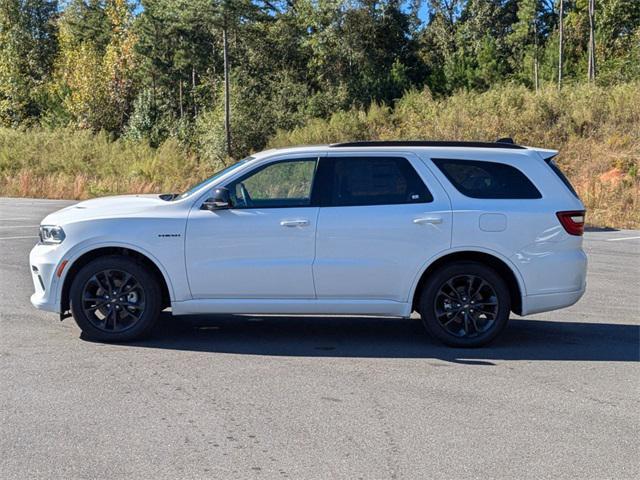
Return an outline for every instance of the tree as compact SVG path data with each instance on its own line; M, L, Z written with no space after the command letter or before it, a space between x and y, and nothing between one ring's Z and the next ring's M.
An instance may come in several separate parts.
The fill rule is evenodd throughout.
M559 36L559 41L558 64L558 88L560 89L562 86L563 64L564 37L564 0L559 0L559 9L558 20L559 30L558 28Z
M412 36L415 26L416 10L405 9L406 5L398 0L362 0L346 2L337 1L305 2L308 29L310 33L305 43L311 48L311 58L309 62L309 77L319 79L319 83L331 89L343 85L348 89L351 101L361 105L366 105L373 101L393 102L412 82L417 81L417 43ZM404 75L398 75L399 70L405 71Z
M598 0L598 19L596 27L596 38L598 55L597 74L600 82L609 84L621 81L627 81L640 77L640 2L636 0Z
M132 15L129 4L124 0L109 0L103 3L91 2L92 8L85 8L82 1L76 2L78 7L65 12L61 19L59 37L60 53L56 61L55 77L56 81L51 88L77 127L114 132L120 132L125 125L133 99L134 87L135 56L133 49L136 39L131 29ZM83 25L96 33L94 38L85 33ZM104 16L107 20L106 24L90 21ZM107 32L98 33L94 28L95 23ZM90 16L86 23L81 17L85 14ZM108 41L103 46L103 37L108 35Z
M513 46L514 61L516 62L514 69L522 75L529 76L530 71L531 83L537 91L539 87L539 56L540 50L539 45L543 37L544 20L542 16L543 8L543 2L540 0L521 0L518 4L517 17L518 21L513 24L513 31L509 37Z
M235 30L237 34L243 21L257 18L261 11L258 5L250 0L199 0L194 2L197 6L203 1L202 11L207 17L210 23L211 34L215 36L219 32L222 38L224 97L224 115L225 137L226 149L228 156L232 156L232 138L230 113L230 98L231 90L230 86L231 60L229 53L228 35L230 30Z
M435 96L447 95L458 89L486 90L501 82L517 82L536 89L545 82L557 82L559 87L570 79L585 78L608 84L640 78L640 0L598 0L598 17L595 21L595 0L66 0L59 5L55 0L0 0L0 124L13 126L34 124L67 125L148 139L155 146L171 135L196 148L204 124L213 131L208 150L234 157L264 146L274 131L298 127L311 117L327 117L337 110L368 106L374 103L390 105L408 89L428 87ZM421 4L426 4L427 19L420 20Z
M107 13L109 0L71 0L65 5L63 20L69 35L78 43L92 43L100 54L104 52L111 38L111 31L110 20Z
M16 126L23 122L36 120L42 113L44 107L43 103L44 85L49 79L56 50L56 31L57 1L49 0L3 0L0 4L0 123L9 126Z
M588 6L589 26L588 60L588 78L591 83L595 80L596 72L595 45L595 0L589 0Z

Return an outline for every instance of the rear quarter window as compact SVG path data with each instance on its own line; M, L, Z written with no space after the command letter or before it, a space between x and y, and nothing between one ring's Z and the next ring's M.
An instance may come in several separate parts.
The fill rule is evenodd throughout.
M579 199L579 195L578 194L568 179L561 170L552 159L547 159L546 161L549 166L552 170L559 178L574 196Z
M538 199L543 197L539 191L524 173L512 166L500 163L487 161L448 159L431 159L458 191L464 195L472 198L489 199Z

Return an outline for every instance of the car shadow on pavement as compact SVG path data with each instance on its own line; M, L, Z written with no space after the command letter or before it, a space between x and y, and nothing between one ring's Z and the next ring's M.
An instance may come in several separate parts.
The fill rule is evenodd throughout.
M504 333L491 346L479 349L454 349L443 346L424 334L420 321L382 318L290 317L212 316L190 316L173 318L165 311L158 325L149 339L128 344L147 348L270 356L378 358L428 358L473 365L493 365L493 360L631 361L640 361L640 326L636 325L512 319Z

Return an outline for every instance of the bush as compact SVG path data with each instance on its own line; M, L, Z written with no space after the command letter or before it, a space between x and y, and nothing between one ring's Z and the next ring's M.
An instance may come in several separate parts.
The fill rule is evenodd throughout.
M480 140L493 141L500 137L511 136L519 143L560 150L558 160L576 186L589 210L588 219L592 224L622 227L640 227L640 105L640 83L632 82L611 87L603 87L583 84L569 85L559 92L553 85L535 92L518 85L505 85L480 93L462 91L442 99L436 98L428 91L409 91L397 102L393 111L384 106L373 105L367 110L338 111L327 119L314 118L292 131L279 130L269 143L271 147L368 139Z
M340 110L325 118L312 118L305 121L304 91L295 83L283 79L269 82L269 96L262 95L258 86L249 82L233 82L241 86L234 94L232 117L234 156L238 157L265 147L326 143L364 139L459 139L492 141L502 136L512 136L518 143L559 149L558 161L574 183L589 210L588 221L594 225L636 228L640 225L640 83L634 82L608 88L584 84L569 85L560 92L551 87L535 92L518 85L505 85L482 93L460 92L443 99L434 97L429 91L408 91L393 108L373 103L367 110ZM115 140L105 133L94 134L85 130L35 128L26 130L0 129L0 195L33 196L55 198L80 198L113 193L180 191L233 161L226 157L222 106L220 101L215 109L205 112L197 119L194 134L186 129L173 132L154 149L140 132L157 127L143 118L144 108L140 107L140 118L132 122L131 131L123 138ZM322 110L331 104L329 99L318 96L315 108Z

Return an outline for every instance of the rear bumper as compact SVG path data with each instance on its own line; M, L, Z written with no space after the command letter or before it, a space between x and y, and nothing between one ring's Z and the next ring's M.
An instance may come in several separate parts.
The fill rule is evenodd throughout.
M586 284L580 290L567 292L532 295L525 296L523 299L522 312L522 316L565 308L575 304L584 294L586 290Z
M572 238L565 241L551 245L543 243L539 245L531 246L515 255L514 260L524 280L526 293L522 298L522 308L521 315L527 315L564 308L573 305L584 295L586 288L587 267L588 259L580 245L572 245L571 242L582 242Z

